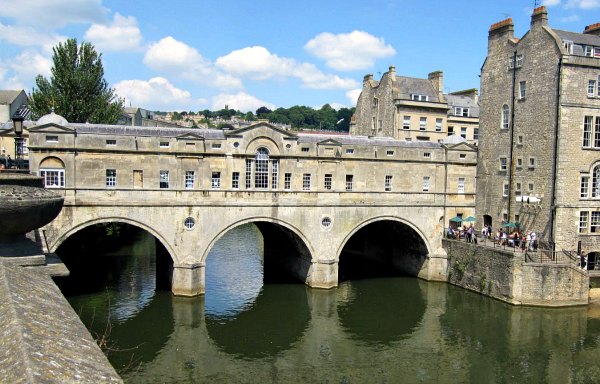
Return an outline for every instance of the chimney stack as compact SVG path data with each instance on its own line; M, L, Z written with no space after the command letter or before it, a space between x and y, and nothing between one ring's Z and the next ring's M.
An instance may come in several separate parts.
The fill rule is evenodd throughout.
M436 71L435 71L428 74L428 79L431 83L434 88L438 93L438 98L440 102L443 102L444 98L443 97L443 72L440 70Z
M512 18L508 18L501 21L491 25L489 31L488 38L491 38L495 36L500 36L508 34L507 39L514 39L514 26Z
M584 34L588 34L593 35L600 36L600 23L594 23L596 24L589 25L585 27Z
M531 24L532 28L533 26L538 24L541 26L547 26L548 24L548 13L545 6L541 6L536 8L535 8L532 14L531 19Z

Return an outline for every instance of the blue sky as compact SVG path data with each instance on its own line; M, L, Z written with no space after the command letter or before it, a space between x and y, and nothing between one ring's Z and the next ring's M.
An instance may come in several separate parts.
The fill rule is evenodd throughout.
M70 37L93 43L102 56L107 81L128 104L154 110L218 110L228 104L230 108L252 111L263 105L271 108L304 105L317 108L328 102L335 108L355 106L364 74L372 73L377 80L393 64L399 75L425 78L430 71L444 71L444 92L450 92L470 88L479 88L479 72L486 55L489 25L508 17L513 17L517 38L528 30L534 0L372 0L366 1L308 0L298 1L264 0L131 1L108 0L0 0L0 89L24 89L30 94L37 74L50 75L52 47ZM550 27L582 33L584 26L600 22L600 0L538 0L548 7Z

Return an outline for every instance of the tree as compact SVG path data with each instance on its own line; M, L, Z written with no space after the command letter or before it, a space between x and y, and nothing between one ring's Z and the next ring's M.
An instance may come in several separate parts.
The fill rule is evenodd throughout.
M101 57L96 51L92 44L84 42L78 47L76 39L72 38L63 43L59 43L53 50L53 64L50 81L41 75L36 76L37 89L33 88L30 105L33 114L37 117L47 114L52 110L66 118L70 122L83 123L87 122L96 123L115 124L122 115L123 105L123 99L118 98L105 79Z
M272 112L271 110L264 106L262 106L256 110L256 116L259 118L264 118L264 117Z

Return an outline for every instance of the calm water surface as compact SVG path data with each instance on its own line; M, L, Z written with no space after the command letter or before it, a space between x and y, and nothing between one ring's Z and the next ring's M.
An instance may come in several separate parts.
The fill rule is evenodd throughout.
M600 315L591 308L549 309L513 307L442 283L431 283L405 277L351 281L327 291L310 289L300 284L263 285L262 240L256 226L246 225L231 231L215 245L207 259L206 296L197 298L174 298L170 292L156 291L154 239L140 234L133 242L111 253L103 254L95 265L94 276L101 276L91 288L65 289L72 305L93 334L108 339L108 357L127 383L482 383L600 383Z

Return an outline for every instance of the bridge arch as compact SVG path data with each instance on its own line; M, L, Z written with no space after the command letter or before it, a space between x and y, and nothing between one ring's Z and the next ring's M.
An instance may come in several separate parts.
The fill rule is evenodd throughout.
M348 233L338 247L336 254L336 260L340 269L340 281L354 273L348 271L347 264L358 263L357 260L361 260L361 264L353 267L366 276L372 273L372 268L378 265L385 274L389 274L391 270L417 276L422 272L426 258L431 252L431 245L424 234L421 228L405 218L391 215L383 215L370 218L359 223ZM399 239L399 241L390 241L393 239Z
M174 263L177 263L176 255L170 243L156 230L144 223L133 219L119 216L112 216L110 217L105 217L88 220L71 227L68 231L62 233L50 244L48 244L48 252L55 252L61 244L74 234L90 226L98 224L119 222L134 226L143 229L155 237L164 247Z
M287 229L297 236L302 242L307 249L311 257L314 253L314 248L300 229L284 221L270 217L264 216L257 216L243 219L229 224L213 237L201 257L201 262L205 264L208 254L218 240L227 232L236 227L246 224L254 224L262 222L266 222L278 225Z
M284 281L286 276L306 283L309 269L315 252L314 247L303 232L295 226L287 222L267 216L255 216L242 219L229 224L218 232L210 241L201 257L200 264L206 265L209 253L216 243L220 239L228 232L237 227L247 224L253 224L257 226L264 239L265 281Z

